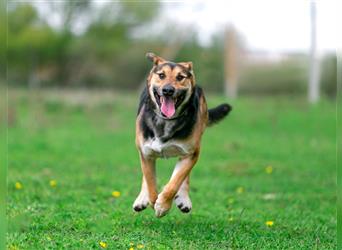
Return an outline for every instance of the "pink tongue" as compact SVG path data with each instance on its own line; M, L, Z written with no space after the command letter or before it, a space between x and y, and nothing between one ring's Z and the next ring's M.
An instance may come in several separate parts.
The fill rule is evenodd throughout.
M169 118L173 116L175 112L175 107L174 100L171 98L166 98L162 97L163 99L161 105L161 111L165 116Z

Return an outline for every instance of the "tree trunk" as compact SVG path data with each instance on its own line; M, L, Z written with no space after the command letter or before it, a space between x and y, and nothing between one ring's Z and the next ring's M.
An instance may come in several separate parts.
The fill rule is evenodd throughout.
M226 96L233 99L237 97L238 83L238 43L235 29L232 27L227 27L225 31L224 54L224 65L225 83L224 87L225 93Z

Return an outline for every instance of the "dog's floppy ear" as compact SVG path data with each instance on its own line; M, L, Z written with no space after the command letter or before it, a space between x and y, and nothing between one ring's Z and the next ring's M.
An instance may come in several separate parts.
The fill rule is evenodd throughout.
M146 53L146 57L156 65L160 64L161 63L167 61L161 57L158 56L153 53L149 52L150 53Z

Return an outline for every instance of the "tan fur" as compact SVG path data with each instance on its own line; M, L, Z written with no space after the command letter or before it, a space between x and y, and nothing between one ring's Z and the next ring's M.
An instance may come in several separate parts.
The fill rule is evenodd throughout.
M175 81L177 75L184 75L181 68L176 66L173 70L167 65L161 69L157 71L157 74L150 74L149 80L148 83L149 84L153 83L153 85L160 87L171 82L173 83L173 85L176 89L181 88L188 87L190 84L193 88L194 84L192 78L188 79L184 79L183 81ZM156 75L160 73L164 73L167 77L164 79L159 79L158 75Z

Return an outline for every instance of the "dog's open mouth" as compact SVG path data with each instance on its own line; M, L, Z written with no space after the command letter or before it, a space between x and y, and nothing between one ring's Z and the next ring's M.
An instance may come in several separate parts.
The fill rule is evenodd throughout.
M180 91L180 93L174 97L164 96L159 95L157 90L155 88L153 92L154 92L155 98L157 102L161 112L166 118L170 118L173 117L176 111L176 110L179 106L184 100L185 98L186 92L185 90Z
M160 109L163 115L164 115L168 118L171 118L175 113L175 102L177 102L173 99L175 98L162 96L160 98L161 105Z

